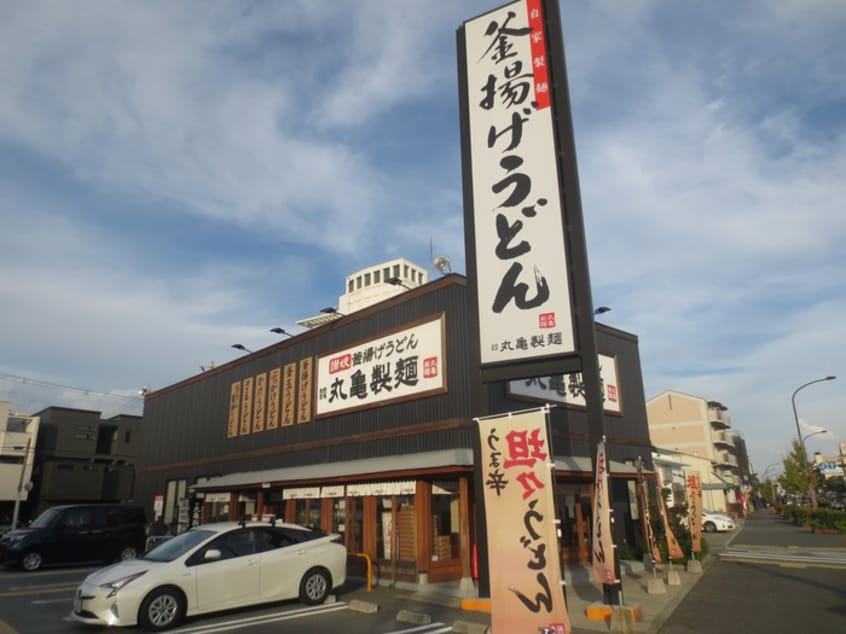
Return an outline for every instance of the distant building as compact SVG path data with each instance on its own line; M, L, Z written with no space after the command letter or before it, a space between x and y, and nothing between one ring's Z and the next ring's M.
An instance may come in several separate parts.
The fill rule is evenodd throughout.
M20 489L20 509L19 518L31 519L26 508L31 498L29 488L25 486L32 478L33 461L35 454L36 442L40 421L38 416L10 412L10 403L0 400L0 525L4 526L11 521Z
M815 452L813 457L814 467L826 480L839 477L846 477L846 443L840 443L840 454L835 456L824 456L819 452Z
M710 460L703 457L664 449L652 452L652 457L655 469L658 474L662 489L669 491L666 501L668 506L685 506L688 502L686 479L687 475L694 473L698 474L701 483L703 507L717 512L729 512L728 499L734 500L734 483L723 479L714 470Z
M668 450L708 460L715 475L729 486L726 502L728 511L740 512L747 498L751 481L749 463L745 443L739 433L731 428L731 420L727 413L728 408L720 402L673 391L666 391L646 402L649 431L653 445L660 450Z
M140 446L141 416L119 415L103 420L100 412L60 407L49 407L36 414L41 420L36 447L32 507L33 516L50 507L61 504L92 502L126 502L132 500L134 495L136 453Z

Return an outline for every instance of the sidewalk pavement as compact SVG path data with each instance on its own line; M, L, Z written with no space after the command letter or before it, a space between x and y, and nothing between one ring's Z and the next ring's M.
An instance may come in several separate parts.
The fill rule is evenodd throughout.
M646 570L643 562L621 561L623 605L629 608L640 606L639 619L635 623L636 631L653 634L657 632L704 573L716 559L716 555L709 553L701 563L702 572L688 572L684 566L673 565L672 570L677 576L680 583L676 585L666 585L671 567L666 563L658 566L654 574ZM602 585L593 582L591 566L565 566L565 575L568 611L573 634L588 634L594 632L611 632L610 620L590 620L585 613L590 605L603 603ZM490 625L490 614L466 609L478 595L474 590L462 590L458 581L445 583L413 584L396 583L396 588L408 593L408 598L418 601L428 601L449 607L463 607L469 623ZM661 580L652 584L664 587L665 593L649 593L650 578ZM744 523L743 519L726 544L730 544L741 531ZM474 629L464 629L460 623L455 631L479 631L478 627Z

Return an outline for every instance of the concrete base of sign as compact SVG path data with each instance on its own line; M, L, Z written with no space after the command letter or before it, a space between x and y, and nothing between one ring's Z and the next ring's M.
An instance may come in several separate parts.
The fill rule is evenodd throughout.
M648 579L647 590L648 594L666 594L667 590L665 585L662 579L655 577L651 577Z
M687 571L693 573L697 573L702 572L701 562L698 560L692 559L687 562Z
M634 610L629 606L615 606L612 613L610 624L610 632L613 634L635 634L636 630L636 620L641 617L641 613L638 609L638 615L636 619Z
M459 590L461 593L468 594L472 593L476 591L474 580L470 577L462 577L460 581Z
M678 571L674 570L670 570L667 574L667 586L680 586L681 582L680 577Z

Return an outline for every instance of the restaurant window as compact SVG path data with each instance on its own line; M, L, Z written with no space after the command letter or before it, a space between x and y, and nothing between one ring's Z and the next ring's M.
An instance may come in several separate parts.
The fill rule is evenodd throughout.
M334 498L332 506L332 532L340 534L343 538L345 534L346 528L346 502L345 498ZM345 539L341 540L345 543Z
M178 518L178 507L180 500L186 499L187 485L187 480L168 480L166 484L166 493L162 520L164 524L169 526L177 524Z
M345 538L345 543L349 552L361 552L363 549L362 537L363 523L362 498L348 498L347 499L348 504L346 511L347 532Z
M432 512L432 530L433 536L431 561L440 561L459 558L459 539L460 527L458 481L453 479L448 481L437 481L433 483L431 504Z
M295 523L302 526L319 528L321 516L321 500L317 499L297 499L295 502Z
M247 493L245 494L240 494L238 504L238 519L251 519L256 518L257 506L257 495L254 493Z
M385 496L378 499L376 521L377 525L376 546L377 558L385 560L397 560L416 561L416 522L412 495L402 495L398 496ZM394 523L396 523L396 533L394 533Z

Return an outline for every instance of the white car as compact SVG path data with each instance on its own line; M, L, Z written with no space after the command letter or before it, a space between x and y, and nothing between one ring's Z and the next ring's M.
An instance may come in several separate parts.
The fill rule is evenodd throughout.
M736 525L733 519L726 515L712 511L708 509L703 509L702 518L702 526L704 531L708 533L728 531L734 529Z
M75 593L71 617L77 621L93 625L136 626L155 631L176 626L184 617L266 602L298 598L309 606L323 602L331 591L345 582L347 554L346 548L335 540L340 536L291 524L248 522L226 522L201 525L161 543L139 559L123 561L95 572L86 578Z

